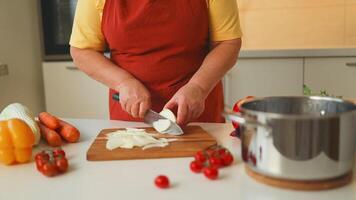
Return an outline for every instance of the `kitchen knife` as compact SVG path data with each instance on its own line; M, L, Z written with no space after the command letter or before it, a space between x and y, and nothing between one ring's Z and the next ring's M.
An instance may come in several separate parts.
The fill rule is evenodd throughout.
M154 122L159 120L160 119L170 120L171 124L168 130L164 131L167 133L173 135L182 135L183 133L183 131L179 125L165 117L156 112L151 109L148 109L144 117L144 122L152 126ZM116 94L113 94L112 98L117 101L120 101L120 97L119 93L114 93Z

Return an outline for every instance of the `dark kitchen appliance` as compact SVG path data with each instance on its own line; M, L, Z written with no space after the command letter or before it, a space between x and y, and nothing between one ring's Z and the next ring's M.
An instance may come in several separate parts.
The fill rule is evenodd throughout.
M72 29L72 25L74 17L77 0L39 0L39 2L41 13L42 37L43 47L43 56L45 61L66 60L71 60L69 49L69 41Z

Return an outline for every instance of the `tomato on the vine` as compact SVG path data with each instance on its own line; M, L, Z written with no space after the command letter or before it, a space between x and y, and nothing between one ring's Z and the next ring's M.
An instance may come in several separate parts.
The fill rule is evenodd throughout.
M66 156L65 152L61 149L56 149L53 151L53 155L56 157L60 156L65 157Z
M68 167L68 162L66 158L64 157L60 157L62 158L55 159L55 163L57 167L60 172L64 172L67 171Z
M203 163L207 160L206 156L205 156L203 151L198 151L195 156L195 160L199 162Z
M49 163L45 163L42 168L42 171L41 172L45 175L50 177L54 176L58 174L58 171L56 165L53 163L47 162Z
M228 166L231 165L234 159L232 155L230 154L232 153L227 152L229 153L224 153L226 154L222 155L222 162L224 166Z
M37 154L36 153L35 160L47 160L48 162L49 158L49 155L44 152L41 152Z
M36 153L35 159L36 167L38 171L39 171L46 176L51 177L63 172L67 171L68 167L68 161L65 156L65 152L61 149L57 149L53 151L51 150L45 150L37 154Z
M219 157L212 157L210 158L209 159L209 164L213 167L219 168L223 166L223 162L221 158Z
M218 178L218 169L214 167L207 167L203 169L203 172L206 177L211 180L214 180Z
M217 150L219 155L221 156L227 153L228 151L224 148L220 148Z
M191 171L196 172L194 173L199 173L201 172L203 168L203 164L197 161L193 161L190 163L190 167Z

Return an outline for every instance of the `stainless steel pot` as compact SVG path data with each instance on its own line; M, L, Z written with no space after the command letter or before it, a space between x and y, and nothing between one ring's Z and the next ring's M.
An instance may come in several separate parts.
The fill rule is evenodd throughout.
M335 98L323 97L267 97L265 98L253 99L246 102L241 105L241 114L231 113L227 114L227 117L236 122L240 123L240 130L242 145L242 157L252 170L265 175L281 179L302 180L322 180L329 179L344 175L352 170L355 156L356 136L356 105L350 102Z

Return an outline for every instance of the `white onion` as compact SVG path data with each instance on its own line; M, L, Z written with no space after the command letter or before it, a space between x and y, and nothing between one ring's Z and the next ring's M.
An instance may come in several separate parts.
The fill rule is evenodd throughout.
M161 133L163 133L170 128L171 124L171 121L167 119L160 119L158 120L154 122L153 122L152 126L153 124L154 129Z
M170 110L166 108L162 110L159 114L164 117L170 120L175 123L176 123L176 118L173 112Z
M136 129L128 128L125 130L120 130L113 132L109 133L106 135L107 139L106 147L108 150L112 150L118 148L132 149L136 146L139 147L143 147L143 149L151 148L156 147L164 147L168 145L171 139L161 138L157 139L152 136L153 135L148 133L143 129Z

